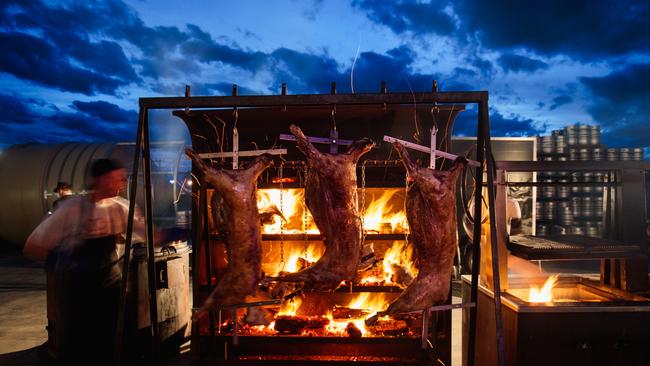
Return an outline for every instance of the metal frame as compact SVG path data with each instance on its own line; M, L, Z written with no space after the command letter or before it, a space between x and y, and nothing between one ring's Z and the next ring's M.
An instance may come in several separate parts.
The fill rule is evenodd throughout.
M136 197L136 184L138 165L142 156L143 166L145 202L144 213L147 227L148 271L150 298L150 312L152 328L152 354L154 363L159 363L158 354L160 343L158 332L156 292L155 288L153 250L154 246L151 196L150 145L148 112L152 109L229 108L278 106L285 108L289 106L384 105L424 103L461 103L478 105L477 142L477 160L483 163L476 168L477 186L483 186L483 171L487 170L488 206L491 217L496 217L495 206L495 176L496 168L491 149L487 91L455 92L438 92L434 81L434 92L400 93L387 93L383 83L380 94L336 94L335 84L332 85L332 94L286 95L284 84L282 95L256 96L237 96L237 87L233 85L233 96L203 96L191 97L187 86L184 97L139 98L139 119L131 185L130 197ZM491 220L491 240L494 278L497 363L504 366L505 351L501 310L501 292L497 243L496 220ZM124 328L125 298L133 225L135 202L131 200L129 211L121 293L122 299L120 303L118 332L116 336L121 346ZM476 339L476 307L470 307L470 329L467 359L469 365L473 365ZM473 255L471 302L476 303L477 299L480 246L476 245ZM199 250L194 253L194 269L193 287L194 301L198 301L198 286ZM199 209L193 199L192 212L193 227L200 222ZM475 225L473 243L480 243L481 225ZM193 230L193 238L198 248L202 234L199 230ZM474 217L481 217L482 205L475 205ZM482 201L482 189L477 189L475 198L478 202ZM198 333L196 322L192 327L193 335ZM118 361L120 357L122 348L118 346ZM206 234L203 239L209 240Z

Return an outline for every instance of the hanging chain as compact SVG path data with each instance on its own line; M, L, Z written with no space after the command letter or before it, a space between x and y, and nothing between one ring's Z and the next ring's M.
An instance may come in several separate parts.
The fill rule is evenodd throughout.
M285 262L284 259L284 216L283 193L284 187L283 183L284 179L283 178L283 168L284 162L281 162L279 169L280 191L280 211L281 215L280 226L280 262L282 265L282 269L284 269Z
M308 242L307 225L306 223L307 219L306 194L305 185L301 184L303 186L302 215L302 228L304 237L303 252L303 258L307 259L307 240ZM305 165L303 171L303 178L306 183L306 179L308 172L308 167L309 166Z
M365 204L366 196L366 167L367 159L362 163L361 178L362 178L361 183L361 225L362 239L362 243L365 242L366 233L365 230L365 220L366 202Z

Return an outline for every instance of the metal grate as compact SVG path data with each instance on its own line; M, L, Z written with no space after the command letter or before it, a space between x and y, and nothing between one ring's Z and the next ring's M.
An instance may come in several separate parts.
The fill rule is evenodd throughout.
M612 240L578 235L570 235L538 237L525 235L527 236L511 236L508 247L512 254L525 259L532 260L547 260L560 259L569 260L619 258L635 257L642 255L639 245L624 243Z

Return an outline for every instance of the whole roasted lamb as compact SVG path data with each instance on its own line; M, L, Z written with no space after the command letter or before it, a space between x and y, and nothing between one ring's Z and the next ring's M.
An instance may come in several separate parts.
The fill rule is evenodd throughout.
M297 139L298 147L306 157L309 169L305 186L306 203L320 232L324 236L325 252L314 265L297 272L274 278L272 280L292 282L302 282L304 290L329 291L336 289L343 280L353 280L360 262L362 249L362 236L361 221L357 207L357 183L356 164L360 157L370 150L375 145L370 139L364 139L354 142L346 153L334 155L320 152L310 143L299 127L292 125L290 129Z
M411 236L415 251L416 265L419 271L417 276L403 292L386 309L366 321L372 324L379 316L421 310L446 301L449 293L451 275L457 243L456 199L455 190L457 178L468 161L462 157L457 158L452 167L446 171L438 171L419 166L410 157L405 147L398 143L393 143L407 171L410 183L407 189L406 206L406 213Z
M228 266L224 274L219 279L215 288L198 310L192 317L195 321L211 309L216 307L233 305L244 302L246 296L254 295L258 286L261 276L261 245L260 222L256 199L257 179L262 172L273 163L268 156L261 156L254 160L250 166L242 170L218 170L209 166L194 152L188 148L186 153L203 174L204 180L214 188L211 206L215 224L224 241L228 256Z

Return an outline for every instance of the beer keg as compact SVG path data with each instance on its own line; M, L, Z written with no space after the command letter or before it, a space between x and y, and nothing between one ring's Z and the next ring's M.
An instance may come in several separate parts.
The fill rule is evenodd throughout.
M590 126L586 125L578 125L577 130L577 141L578 145L588 145L590 140L589 136L590 134Z
M600 127L597 125L593 125L595 126L590 126L589 136L590 144L592 145L596 145L600 144Z
M618 149L614 148L609 148L607 149L606 160L609 161L615 161L619 160L619 153Z
M577 144L577 136L576 125L570 125L565 127L564 132L565 138L565 142L566 146L572 146Z

